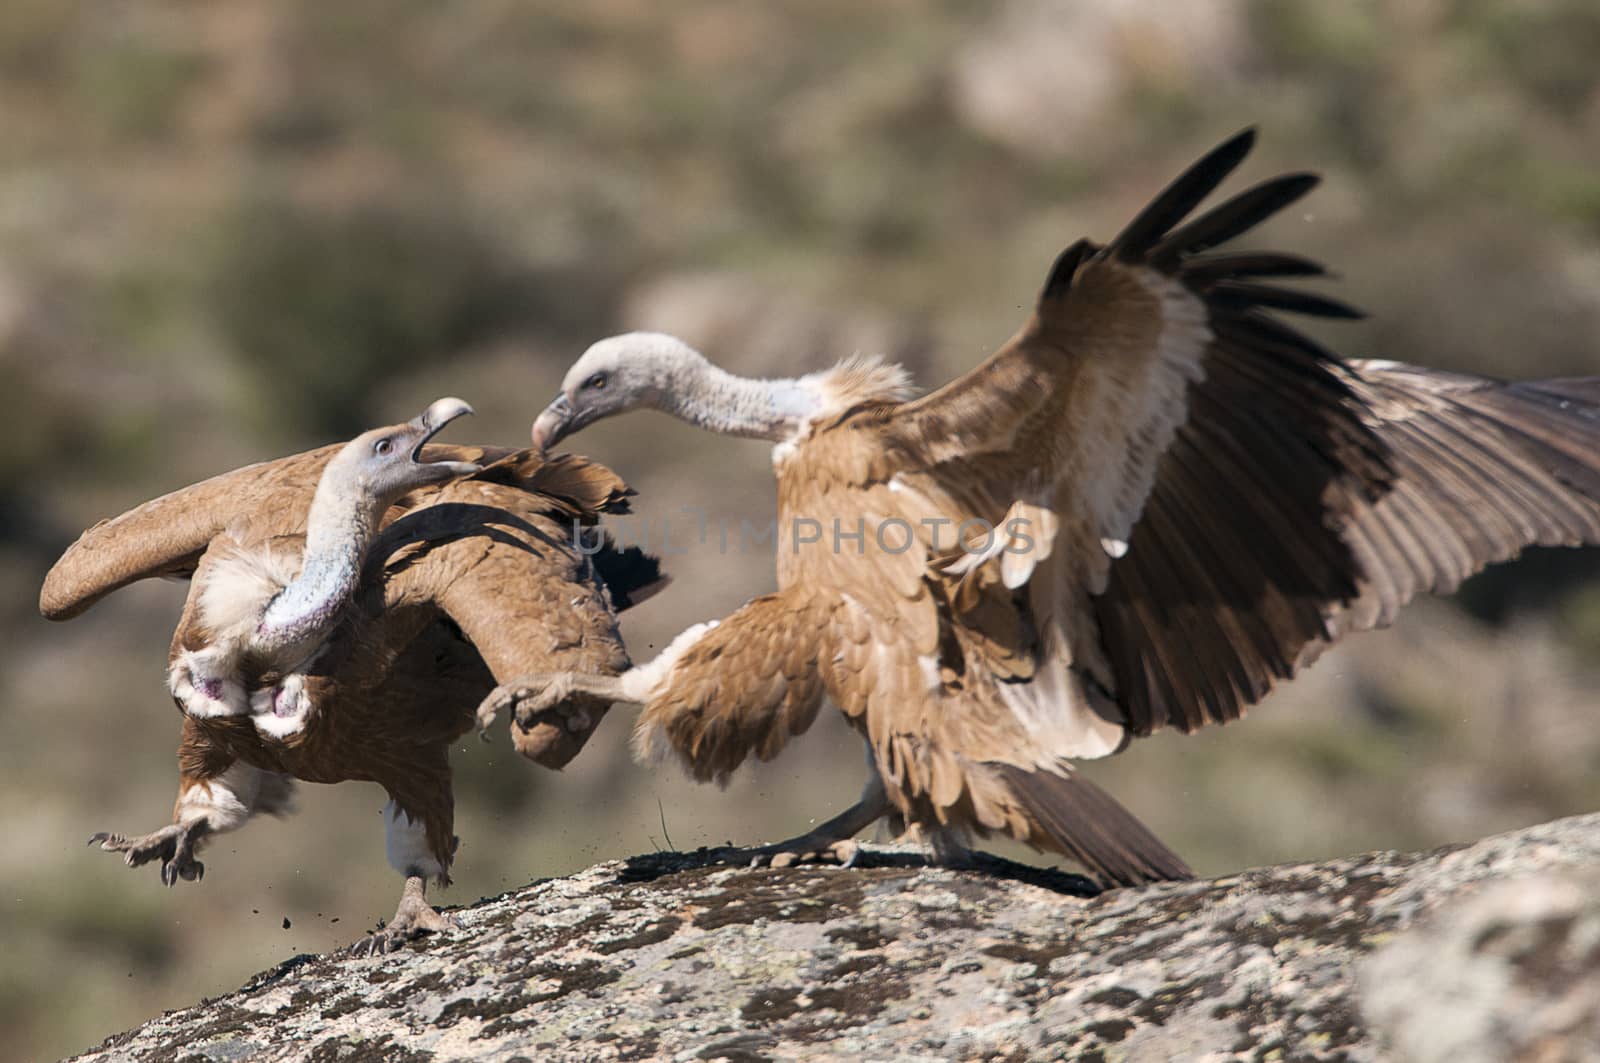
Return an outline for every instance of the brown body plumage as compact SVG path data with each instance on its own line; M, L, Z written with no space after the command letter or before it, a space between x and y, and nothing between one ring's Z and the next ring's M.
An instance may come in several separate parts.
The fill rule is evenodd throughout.
M749 756L773 757L830 696L867 740L872 778L859 805L781 850L818 850L889 811L922 828L939 849L963 832L1000 833L1073 857L1115 884L1184 876L1189 870L1126 811L1071 770L1069 760L1117 753L1132 737L1232 720L1346 632L1385 625L1415 593L1452 591L1466 576L1527 546L1600 542L1600 380L1506 383L1381 362L1343 361L1278 320L1277 310L1341 318L1353 310L1275 281L1323 272L1304 258L1265 252L1212 252L1306 193L1316 178L1296 174L1267 181L1192 219L1188 216L1250 150L1246 132L1192 166L1104 248L1080 240L1057 259L1031 317L1006 345L963 377L920 399L906 400L894 375L858 363L788 381L733 378L673 338L640 332L598 342L571 368L559 397L535 421L534 441L544 446L599 418L641 407L657 408L713 430L775 441L780 513L778 588L717 624L690 629L655 660L614 679L535 675L496 692L479 717L512 702L525 714L581 689L644 703L637 736L646 750L675 752L698 779L723 779Z
M495 682L539 666L615 675L629 664L614 623L616 610L661 582L653 559L604 544L595 525L604 513L626 511L627 486L606 468L576 457L547 460L532 451L429 445L425 458L480 463L482 472L412 492L388 507L351 604L319 655L288 680L309 709L300 728L281 736L265 732L248 715L185 716L180 747L180 788L173 826L142 839L96 836L137 863L160 858L165 882L201 875L194 851L206 834L239 828L253 813L286 811L293 779L325 783L355 780L375 781L389 793L390 860L410 881L402 909L383 945L405 932L439 925L420 897L424 877L446 882L455 846L448 744L471 727L474 707ZM41 611L55 620L73 616L115 588L151 575L192 575L190 592L172 644L171 660L209 643L199 604L213 570L241 552L301 549L309 498L335 446L228 473L163 497L87 531L52 570L41 595ZM513 739L523 755L557 769L577 753L610 704L602 699L578 696L529 726L513 726ZM279 674L250 674L245 684L253 689L285 682Z

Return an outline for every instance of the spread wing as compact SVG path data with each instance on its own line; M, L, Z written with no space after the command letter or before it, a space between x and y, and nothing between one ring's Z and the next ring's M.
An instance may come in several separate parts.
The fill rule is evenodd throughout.
M1269 443L1252 423L1225 432L1216 420L1195 415L1164 460L1125 557L1112 565L1107 590L1094 602L1100 633L1115 670L1121 702L1136 734L1170 723L1185 730L1232 719L1345 633L1388 625L1405 602L1422 592L1447 593L1490 563L1509 559L1529 545L1566 546L1600 542L1600 380L1506 383L1383 362L1354 361L1341 374L1393 474L1376 491L1329 494L1296 473L1292 449ZM1220 402L1220 381L1197 390L1196 409Z
M966 496L988 494L988 519L1031 513L1051 534L1035 552L995 559L1006 587L1025 588L1048 669L1072 669L1109 694L1122 723L1135 733L1229 720L1346 631L1385 624L1418 591L1452 589L1465 575L1530 545L1600 540L1600 429L1592 381L1507 384L1382 363L1346 363L1273 317L1274 310L1338 317L1355 313L1332 300L1279 286L1275 279L1320 274L1316 264L1284 253L1212 251L1296 200L1316 183L1308 174L1271 179L1188 221L1186 217L1246 155L1254 138L1247 131L1210 152L1163 192L1103 250L1081 240L1058 258L1030 319L1008 344L964 377L918 401L869 412L839 427L863 429L879 445L857 474L864 478L929 477Z
M68 549L47 574L40 595L40 612L50 620L66 620L81 614L106 595L137 580L159 576L188 577L212 540L239 520L271 519L281 534L303 533L308 505L326 463L338 451L340 443L271 461L253 464L175 491L91 527ZM425 451L431 460L492 461L510 452L504 449L430 444Z

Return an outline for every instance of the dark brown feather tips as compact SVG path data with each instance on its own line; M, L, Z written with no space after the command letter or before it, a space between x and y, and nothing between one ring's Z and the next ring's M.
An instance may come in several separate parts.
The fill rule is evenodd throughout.
M1252 150L1255 139L1255 129L1247 128L1213 149L1187 169L1139 212L1108 246L1107 252L1124 261L1141 260L1171 228L1185 217L1231 173Z

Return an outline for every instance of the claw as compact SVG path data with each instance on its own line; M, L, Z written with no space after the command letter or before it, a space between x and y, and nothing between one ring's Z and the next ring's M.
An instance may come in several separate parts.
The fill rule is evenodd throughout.
M426 902L421 878L410 878L393 920L351 947L356 957L368 957L387 954L396 950L405 943L430 933L442 933L460 927L456 918L439 912Z
M493 725L502 709L511 708L516 723L525 730L531 728L537 716L553 708L569 698L573 692L571 675L564 673L530 675L514 682L498 686L481 702L476 712L477 725L481 736Z
M205 820L197 820L183 824L171 824L147 835L131 839L116 832L96 832L89 840L89 845L98 845L103 851L123 853L125 866L138 867L155 860L160 860L159 877L164 886L171 887L181 880L198 882L203 878L204 864L194 858L196 847L209 830Z
M497 686L480 704L476 712L477 726L480 735L486 742L488 729L495 723L502 709L515 704L530 693L526 687L509 685Z

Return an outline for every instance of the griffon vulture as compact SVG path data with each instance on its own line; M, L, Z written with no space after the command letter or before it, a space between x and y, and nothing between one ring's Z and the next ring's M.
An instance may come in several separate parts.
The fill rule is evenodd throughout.
M826 692L867 740L873 777L856 807L776 851L820 851L890 811L923 828L939 854L963 833L1001 833L1075 859L1114 884L1188 876L1190 869L1108 796L1073 772L1070 761L1118 753L1133 737L1233 720L1347 632L1383 626L1418 592L1450 592L1469 574L1530 546L1600 542L1600 379L1505 382L1377 361L1344 361L1282 322L1279 311L1343 318L1353 310L1278 282L1323 272L1294 254L1214 250L1301 198L1317 181L1305 173L1272 178L1191 219L1190 215L1251 149L1251 131L1223 143L1180 176L1104 247L1080 239L1057 258L1029 319L1007 344L964 376L921 398L910 398L901 369L861 358L793 380L748 380L726 373L674 338L640 332L600 341L585 351L532 431L545 447L599 418L648 406L717 432L774 441L780 516L778 592L755 599L724 620L687 630L655 659L618 676L533 676L499 689L479 717L510 703L527 714L578 693L644 704L636 735L641 751L675 751L698 779L723 779L750 754L766 760L811 723Z
M348 607L382 517L393 502L410 491L481 471L481 466L468 461L418 461L422 447L449 422L473 411L462 399L440 399L407 425L371 430L342 447L323 468L307 512L304 542L290 546L280 540L245 544L217 544L217 560L200 586L196 619L207 635L203 647L180 652L169 667L169 690L189 717L252 714L256 725L281 737L303 725L298 668L319 650ZM243 668L284 678L246 693Z
M438 402L417 421L367 433L354 441L240 469L156 499L87 531L47 575L39 605L48 619L70 619L118 587L151 576L191 577L190 591L170 651L175 699L183 710L179 792L172 824L139 838L104 832L91 838L135 866L159 859L164 884L203 876L198 850L209 836L240 828L254 813L287 813L294 779L323 783L367 779L385 788L386 855L406 880L396 917L366 945L379 951L446 923L424 898L427 878L446 884L455 849L449 743L473 727L473 710L497 682L537 667L614 674L629 667L614 614L662 583L655 561L635 548L618 552L595 526L602 514L626 512L630 489L605 467L569 455L546 461L537 451L423 444L459 407ZM544 717L512 728L519 751L557 769L578 752L610 703L579 694Z

